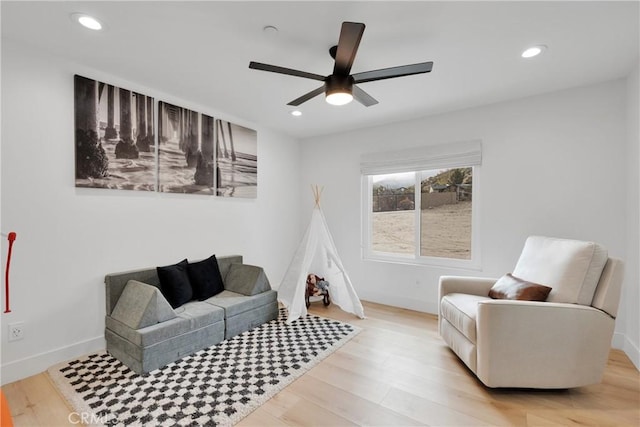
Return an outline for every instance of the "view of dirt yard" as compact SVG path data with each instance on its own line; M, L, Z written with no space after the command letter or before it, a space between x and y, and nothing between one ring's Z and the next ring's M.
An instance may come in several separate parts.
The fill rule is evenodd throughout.
M421 211L421 256L427 256L442 257L460 259L470 259L471 239L471 201L465 201L454 204L449 204ZM415 234L414 211L409 210L405 211L379 212L372 213L373 225L372 247L374 251L413 254L415 245Z

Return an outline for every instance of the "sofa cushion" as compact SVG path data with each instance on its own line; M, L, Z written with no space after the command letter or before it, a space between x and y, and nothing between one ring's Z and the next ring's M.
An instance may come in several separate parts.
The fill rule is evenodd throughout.
M216 256L212 255L208 259L192 263L188 263L187 269L190 282L193 292L193 298L202 301L223 291L224 285L220 272Z
M137 330L135 330L109 316L106 316L106 329L108 329L130 342L141 347L148 347L192 331L191 323L189 319L178 317Z
M589 242L536 236L531 236L527 240L513 273L513 275L529 282L541 283L552 288L547 300L551 302L574 303L585 305L590 305L593 299L594 293L608 257L608 251L603 247L593 242Z
M440 335L449 346L468 367L474 372L476 372L477 366L477 347L476 343L469 341L467 337L463 334L455 327L445 319L442 319L440 327Z
M173 308L179 307L193 298L193 291L190 282L187 269L189 264L185 259L176 264L156 268L161 287L161 291Z
M510 274L506 274L497 281L492 287L489 292L489 297L496 299L524 300L531 301L546 301L551 289L550 287L525 281Z
M487 296L480 296L468 294L452 293L443 297L440 304L440 315L467 338L472 343L476 344L476 329L477 307L479 302L491 299Z
M265 292L271 289L269 282L264 271L261 267L244 264L236 264L231 265L224 282L225 289L243 295L250 296Z
M226 290L221 293L206 300L205 302L225 309L225 317L229 318L237 315L257 308L278 300L276 291L270 290L254 296L248 296Z
M116 304L110 316L135 330L175 318L176 314L158 288L135 280L129 280Z
M191 328L194 329L201 328L214 323L224 320L224 309L204 302L194 301L187 303L175 310L179 317L190 320Z

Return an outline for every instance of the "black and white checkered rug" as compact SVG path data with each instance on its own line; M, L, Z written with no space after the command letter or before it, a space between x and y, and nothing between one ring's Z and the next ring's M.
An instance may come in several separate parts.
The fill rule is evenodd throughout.
M48 371L53 381L76 411L70 415L70 421L78 420L85 424L117 426L215 426L232 425L246 416L358 333L360 329L346 323L310 315L287 324L285 311L281 309L279 318L249 331L144 375L138 375L104 351L52 367Z

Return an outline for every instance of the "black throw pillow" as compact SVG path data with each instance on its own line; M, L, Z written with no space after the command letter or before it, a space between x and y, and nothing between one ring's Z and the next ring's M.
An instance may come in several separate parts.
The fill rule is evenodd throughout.
M186 258L178 263L173 265L158 267L156 268L161 287L161 292L174 309L179 307L193 299L193 293L188 274L188 263Z
M202 301L223 291L224 286L216 256L214 255L205 260L188 264L188 273L193 291L193 298Z

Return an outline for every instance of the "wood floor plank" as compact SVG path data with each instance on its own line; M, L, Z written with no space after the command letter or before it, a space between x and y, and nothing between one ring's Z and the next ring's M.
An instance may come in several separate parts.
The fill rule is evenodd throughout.
M364 357L342 352L336 352L327 359L326 362L334 367L342 368L350 371L362 377L376 379L385 382L391 382L394 376L393 372L384 369L384 364L367 359Z
M326 363L322 363L308 372L308 375L323 381L342 390L349 392L369 401L377 404L381 402L389 391L390 386L388 383L377 378L377 376L362 375L352 370L331 364L331 360Z
M640 410L618 411L596 410L562 410L560 411L534 411L528 414L527 421L528 425L545 426L627 426L640 425Z
M284 390L277 394L263 405L259 408L275 417L281 418L285 413L301 401L301 397L294 394L289 391L285 388Z
M640 422L640 374L622 351L612 349L601 384L567 390L488 389L476 378L437 335L437 316L371 303L364 303L366 319L361 319L340 310L333 304L326 308L320 303L312 303L310 313L347 322L363 329L359 334L238 423L239 427L258 426L353 426L447 425L484 426L489 425L532 426L639 426ZM45 372L3 387L16 427L73 425L68 420L69 408L50 382Z
M356 424L321 405L315 402L305 399L300 399L300 401L286 411L280 418L289 425L296 426L308 426L312 427L321 424L332 426L356 426Z
M236 424L236 426L241 427L263 426L266 427L277 427L288 426L290 425L281 418L282 414L278 417L270 413L265 404L254 411L246 417Z
M493 400L488 394L480 395L449 387L422 377L417 377L407 372L399 371L393 385L395 388L454 410L463 414L480 419L487 424L501 426L523 425L526 420L525 414L518 407L501 404Z
M330 357L334 357L336 355L346 356L347 355L358 358L358 360L364 360L373 365L382 366L383 364L390 356L389 352L383 350L376 350L361 344L353 339L346 344L337 352L332 354Z
M393 387L382 403L382 406L400 413L425 425L440 426L458 426L483 425L487 423L482 419L467 415L452 408L442 405L408 392Z
M398 412L387 409L364 398L334 386L312 376L306 375L299 379L290 386L292 392L312 401L323 408L357 425L420 425L415 420L405 416Z
M53 425L57 426L66 425L73 425L69 417L71 410L67 405L65 400L58 393L47 375L45 373L27 378L21 381L9 384L3 387L9 405L13 420L15 426L44 426Z

